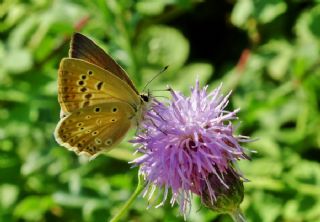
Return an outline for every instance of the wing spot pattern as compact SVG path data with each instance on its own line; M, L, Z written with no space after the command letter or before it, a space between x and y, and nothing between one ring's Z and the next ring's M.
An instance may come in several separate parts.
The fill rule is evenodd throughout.
M114 113L118 111L117 107L113 107L115 108L112 108L112 112Z
M86 89L88 88L84 87L79 90L82 92L86 92L88 90Z
M92 94L90 93L88 95L87 93L84 97L87 99L90 99L92 96Z
M101 108L99 107L95 107L94 112L96 112L97 113L101 111Z
M61 73L63 75L67 75L68 73L68 71L64 70L62 70Z
M105 145L110 146L112 143L112 139L108 139L105 141Z
M102 123L101 119L97 119L96 122L97 125L101 125Z
M97 86L95 87L99 90L101 90L102 86L103 86L103 82L101 81L97 83L99 84L95 85Z
M91 119L91 115L88 115L84 118L87 119Z
M83 126L83 122L80 122L76 125L79 127Z
M98 146L99 145L102 143L102 140L99 138L95 138L95 142Z
M87 150L93 153L96 151L96 146L92 145L89 145L87 148Z
M83 107L85 107L89 106L90 102L89 101L86 101L83 103Z
M81 85L85 85L85 82L83 80L79 80L81 81L78 81L78 85L83 86Z
M116 122L116 119L111 119L110 122Z
M96 136L98 133L98 131L94 131L93 133L92 131L92 136Z
M93 75L93 71L89 70L88 69L88 74L91 75Z
M88 77L85 75L81 75L81 79L84 80Z

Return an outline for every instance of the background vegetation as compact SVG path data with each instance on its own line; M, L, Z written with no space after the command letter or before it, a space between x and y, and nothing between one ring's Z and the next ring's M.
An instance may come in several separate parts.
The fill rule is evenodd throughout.
M135 1L127 0L77 0L4 0L0 5L0 207L0 221L106 221L114 214L135 189L137 169L131 169L127 162L133 159L134 148L126 142L106 156L101 156L90 162L58 146L53 137L53 131L59 117L59 106L57 100L57 72L59 61L67 55L69 39L74 31L79 31L92 38L124 66L138 87L142 89L145 83L165 66L170 65L170 69L152 84L151 89L163 89L167 84L186 93L198 74L202 84L208 83L211 89L222 81L226 92L233 89L230 109L241 107L239 133L260 139L246 146L259 152L252 155L252 161L241 161L240 167L250 182L245 184L246 193L242 208L249 221L291 221L295 222L310 221L320 221L320 117L319 113L320 75L320 0L244 0L234 1L230 0L212 1L180 0ZM167 205L163 208L146 210L147 200L139 198L127 216L127 221L183 221L182 217L178 216L178 208ZM215 214L201 207L199 200L195 198L192 212L187 221L231 221L228 217Z

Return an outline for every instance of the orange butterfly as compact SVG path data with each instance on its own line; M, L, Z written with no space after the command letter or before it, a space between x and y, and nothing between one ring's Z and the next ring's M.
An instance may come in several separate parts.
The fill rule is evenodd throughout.
M143 111L149 101L149 96L143 94L139 94L126 72L107 54L91 40L79 33L75 33L72 38L69 54L69 58L62 59L59 70L58 81L58 100L60 104L62 116L55 130L54 134L57 142L61 145L79 154L83 153L92 156L104 151L108 151L121 141L131 126L142 118Z

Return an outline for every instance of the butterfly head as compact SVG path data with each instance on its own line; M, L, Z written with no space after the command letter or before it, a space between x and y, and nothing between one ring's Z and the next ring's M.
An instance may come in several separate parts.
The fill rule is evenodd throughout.
M139 112L141 113L136 116L140 116L140 117L144 115L144 114L150 107L151 102L152 98L151 92L149 90L146 92L140 93L140 97L141 103L139 107L137 109L138 113ZM141 119L137 120L140 121L141 121Z
M150 101L150 97L151 97L150 91L147 92L149 93L142 93L141 92L140 97L143 103L148 103Z

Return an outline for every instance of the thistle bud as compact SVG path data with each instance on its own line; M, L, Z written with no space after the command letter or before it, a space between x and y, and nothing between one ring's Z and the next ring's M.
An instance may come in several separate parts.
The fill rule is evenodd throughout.
M243 182L239 175L236 174L232 168L226 170L226 173L223 173L220 177L215 174L210 174L208 177L208 183L211 185L205 184L203 187L203 191L201 195L202 203L207 207L219 213L231 213L237 211L241 202L242 202L244 195L244 189ZM214 189L214 196L211 194ZM223 180L220 179L223 178ZM209 189L212 188L212 190Z

